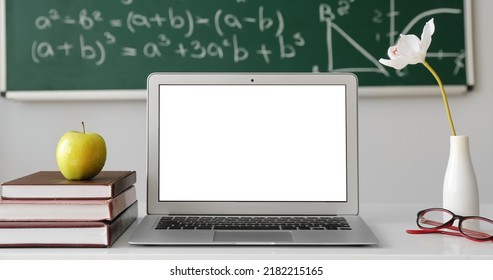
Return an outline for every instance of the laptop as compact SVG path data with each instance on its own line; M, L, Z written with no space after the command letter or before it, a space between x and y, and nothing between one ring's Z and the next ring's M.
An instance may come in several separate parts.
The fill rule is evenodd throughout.
M147 84L147 215L141 222L129 240L129 244L142 245L368 245L377 243L377 238L359 215L358 184L357 97L357 78L351 74L310 74L290 73L274 74L214 73L154 73L149 76Z

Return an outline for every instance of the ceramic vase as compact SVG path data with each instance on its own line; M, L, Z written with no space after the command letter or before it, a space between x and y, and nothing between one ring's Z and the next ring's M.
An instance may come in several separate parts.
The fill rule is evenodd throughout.
M467 216L479 216L479 197L477 180L470 154L469 143L469 136L450 136L450 150L449 159L445 175L443 189L443 208L447 209L458 215Z

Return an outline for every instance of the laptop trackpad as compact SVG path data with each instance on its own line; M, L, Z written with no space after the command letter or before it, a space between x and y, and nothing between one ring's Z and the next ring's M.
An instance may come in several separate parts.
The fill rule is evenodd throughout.
M215 231L213 242L244 242L248 243L253 242L293 242L293 237L291 232L266 232L244 231L246 232L238 231L233 232L229 231Z

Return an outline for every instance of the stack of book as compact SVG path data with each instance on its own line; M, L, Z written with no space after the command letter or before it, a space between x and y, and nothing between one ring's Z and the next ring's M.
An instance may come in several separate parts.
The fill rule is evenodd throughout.
M0 195L0 247L110 247L136 219L138 212L135 186L136 178L136 171L103 171L91 180L77 181L66 180L60 172L54 171L42 171L1 184Z

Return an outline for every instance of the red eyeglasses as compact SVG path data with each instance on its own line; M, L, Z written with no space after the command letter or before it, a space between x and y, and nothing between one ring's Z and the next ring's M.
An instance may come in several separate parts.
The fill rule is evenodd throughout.
M439 208L430 208L418 212L417 217L417 224L420 230L408 230L405 232L412 234L420 234L437 233L458 236L463 236L471 240L480 242L489 241L493 241L493 221L484 217L476 216L463 216L457 215L447 209ZM456 220L458 220L457 226L453 226Z

